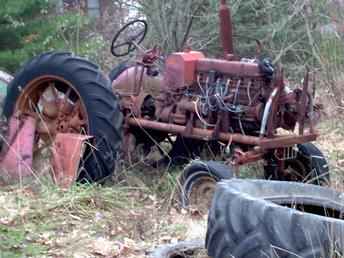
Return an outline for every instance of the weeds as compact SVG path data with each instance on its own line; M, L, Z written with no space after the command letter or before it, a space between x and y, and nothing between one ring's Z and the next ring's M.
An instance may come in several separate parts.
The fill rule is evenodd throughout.
M102 186L91 184L77 184L64 191L58 188L49 181L41 181L39 184L2 188L0 192L0 229L1 233L0 242L7 244L0 245L0 252L3 257L18 257L22 254L35 257L59 255L66 257L72 257L78 254L91 254L95 257L103 257L98 249L100 239L108 241L110 246L114 246L118 243L129 245L132 257L145 257L137 254L159 243L172 242L204 235L206 219L176 211L173 206L174 191L177 180L182 168L176 168L167 172L163 169L152 172L151 168L146 167L147 173L142 168L137 167L122 171L122 180L118 184L108 183ZM318 143L322 150L326 150L329 155L332 177L337 188L342 182L340 161L344 155L340 146L343 144L341 133L335 133L342 128L341 122L332 123L323 122L319 128L324 134ZM245 168L241 171L243 177L259 176L261 171L259 166Z

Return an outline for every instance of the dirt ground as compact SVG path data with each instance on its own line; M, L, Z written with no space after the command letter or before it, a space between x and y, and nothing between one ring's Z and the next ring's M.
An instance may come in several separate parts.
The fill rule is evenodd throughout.
M111 187L81 186L63 192L50 186L37 192L27 188L2 190L0 194L0 257L62 257L146 257L156 246L166 243L176 243L181 240L205 238L206 216L195 212L178 211L169 204L169 200L165 197L159 198L148 189L143 188Z

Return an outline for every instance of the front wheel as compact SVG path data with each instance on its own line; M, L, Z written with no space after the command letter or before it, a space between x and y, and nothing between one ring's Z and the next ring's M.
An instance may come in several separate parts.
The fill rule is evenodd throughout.
M220 162L212 161L208 161L194 160L186 167L181 175L178 180L178 189L180 205L183 208L194 208L203 213L207 212L211 202L215 188L217 182L224 179L229 179L233 178L233 172L230 167Z
M322 185L329 185L330 181L330 177L328 164L323 154L314 144L310 143L306 143L297 145L298 151L295 159L287 160L285 162L285 169L283 173L277 172L277 161L275 156L273 155L266 159L266 166L264 167L266 179L278 180L293 181Z
M108 176L114 171L115 159L120 147L122 136L122 115L120 111L118 98L112 92L109 80L103 75L98 66L84 59L77 57L70 53L64 52L49 52L41 55L28 62L16 75L8 87L8 93L6 98L3 113L8 119L14 114L32 114L37 120L36 133L36 150L50 146L58 133L86 134L94 137L87 146L81 161L79 173L79 180L97 181Z

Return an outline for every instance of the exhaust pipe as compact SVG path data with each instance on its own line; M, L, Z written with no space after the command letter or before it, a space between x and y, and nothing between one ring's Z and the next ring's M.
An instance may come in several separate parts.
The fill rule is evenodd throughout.
M220 3L219 13L220 25L220 36L223 48L224 53L224 57L227 59L228 55L232 55L234 53L233 46L232 24L232 23L230 10L226 3L226 0L221 0Z

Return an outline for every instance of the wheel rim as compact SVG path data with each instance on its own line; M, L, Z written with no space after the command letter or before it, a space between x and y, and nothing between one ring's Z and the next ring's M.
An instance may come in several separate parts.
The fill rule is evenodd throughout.
M57 133L64 133L87 134L89 131L89 126L87 114L85 106L79 94L74 85L62 78L57 76L47 75L49 76L42 76L31 81L22 91L16 103L15 112L17 114L27 114L35 117L37 122L35 136L36 144L34 152L42 149L42 146L47 147L53 142Z
M201 176L201 177L197 179L190 185L190 189L188 195L188 200L190 207L195 208L201 212L207 212L210 206L213 195L215 190L216 182L215 178L214 178L210 176Z

